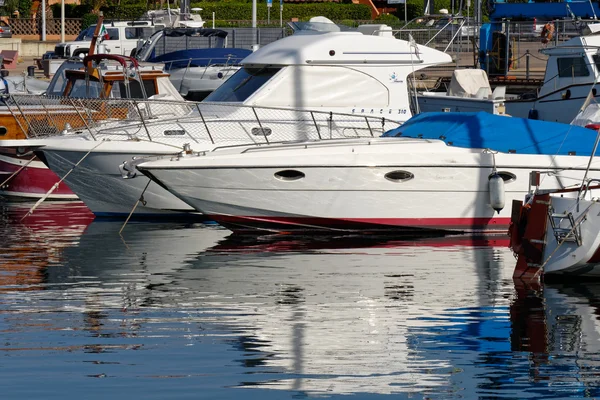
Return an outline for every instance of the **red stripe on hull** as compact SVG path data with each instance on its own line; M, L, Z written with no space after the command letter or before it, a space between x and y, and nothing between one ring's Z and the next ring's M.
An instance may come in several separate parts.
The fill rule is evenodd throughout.
M421 234L429 232L507 232L511 218L364 218L356 219L297 217L264 217L220 215L207 215L211 219L236 232L245 233L250 233L258 231L303 232L344 231L377 232L390 232L412 234Z
M598 247L591 258L586 262L589 264L599 263L600 261L600 247Z
M13 177L0 189L0 193L16 196L31 197L41 197L47 193L60 179L56 174L46 167L36 167L29 165L19 172ZM13 164L0 159L0 175L3 181L21 168L21 165ZM68 197L74 199L78 198L69 188L66 184L62 183L53 191L52 196ZM20 157L19 161L24 161Z

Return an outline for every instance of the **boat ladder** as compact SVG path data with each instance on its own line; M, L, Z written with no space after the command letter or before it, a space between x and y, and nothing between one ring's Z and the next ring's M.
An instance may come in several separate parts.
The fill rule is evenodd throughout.
M557 243L566 242L576 242L578 246L582 246L581 233L578 225L577 228L572 212L562 213L555 213L553 207L549 207L548 212L550 221Z

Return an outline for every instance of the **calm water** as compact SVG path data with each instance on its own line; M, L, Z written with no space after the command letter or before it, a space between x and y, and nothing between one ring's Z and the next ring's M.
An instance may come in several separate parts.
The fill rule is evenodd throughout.
M482 398L559 398L600 396L600 312L600 285L595 282L547 285L540 291L516 288L511 277L515 261L504 240L486 241L435 239L408 242L356 237L317 239L271 236L249 239L235 237L215 224L129 223L119 237L121 222L95 221L80 203L44 203L33 215L22 219L32 203L0 203L0 381L2 399L105 399L109 398L164 399L277 399L310 397L369 398L385 397L459 399Z

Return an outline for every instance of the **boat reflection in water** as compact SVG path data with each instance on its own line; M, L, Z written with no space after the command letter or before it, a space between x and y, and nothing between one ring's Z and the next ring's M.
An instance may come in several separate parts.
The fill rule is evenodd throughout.
M93 221L94 216L82 202L76 201L67 203L49 201L41 204L31 215L27 214L36 202L2 203L0 200L0 291L25 290L35 290L40 289L39 284L43 283L45 270L49 265L59 263L61 258L61 251L66 247L76 244L84 230Z
M219 226L154 223L127 224L120 238L121 222L94 222L68 246L63 248L56 263L44 270L39 286L46 290L13 293L0 302L0 320L7 328L5 349L16 367L38 354L45 361L31 371L60 371L66 363L80 367L68 377L73 388L86 387L76 378L105 375L104 386L122 391L124 378L131 393L183 394L203 389L208 397L235 398L250 396L269 398L360 393L413 393L434 398L521 397L554 397L558 386L564 396L586 393L596 397L600 381L593 373L600 346L596 304L599 285L545 286L542 291L516 290L512 277L515 260L507 245L508 237L477 239L456 237L415 240L352 236L333 237L262 236L251 239L234 235Z
M529 286L517 282L516 289L517 295L510 308L512 327L511 342L513 351L525 351L531 353L530 379L537 384L560 386L560 390L566 393L580 393L582 397L597 397L600 393L599 386L600 380L596 371L600 363L598 356L600 349L600 324L599 320L600 310L600 281L589 280L585 282L569 281L564 283L548 282L538 285Z

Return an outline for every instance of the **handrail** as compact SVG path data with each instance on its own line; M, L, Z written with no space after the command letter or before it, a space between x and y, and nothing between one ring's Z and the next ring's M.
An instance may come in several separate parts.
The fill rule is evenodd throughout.
M135 68L138 68L139 66L138 60L134 58L126 56L111 54L91 54L93 55L88 55L84 57L83 62L84 65L88 65L89 62L94 61L99 62L103 60L111 60L119 62L123 68L128 68L128 63L132 63Z
M188 62L200 60L207 60L211 61L214 59L222 59L226 62L222 63L209 63L204 66L218 65L222 65L229 66L234 65L238 66L238 64L229 64L229 60L237 60L242 61L245 57L229 57L229 55L226 59L223 57L204 57L186 58L171 60L164 61L160 61L161 63L168 64L172 65L173 63L182 62Z
M370 115L332 112L321 110L296 109L280 107L262 107L237 104L226 104L153 99L72 99L61 97L43 97L28 95L5 95L11 100L6 103L17 119L30 128L31 136L47 136L48 117L53 118L53 132L49 135L74 134L87 136L91 140L138 140L159 143L179 148L184 140L216 146L232 143L251 145L269 145L280 142L315 140L372 138L382 135L387 130L397 128L403 122L390 119L388 115ZM44 107L46 118L40 119L39 114L28 112L32 107L39 108Z

